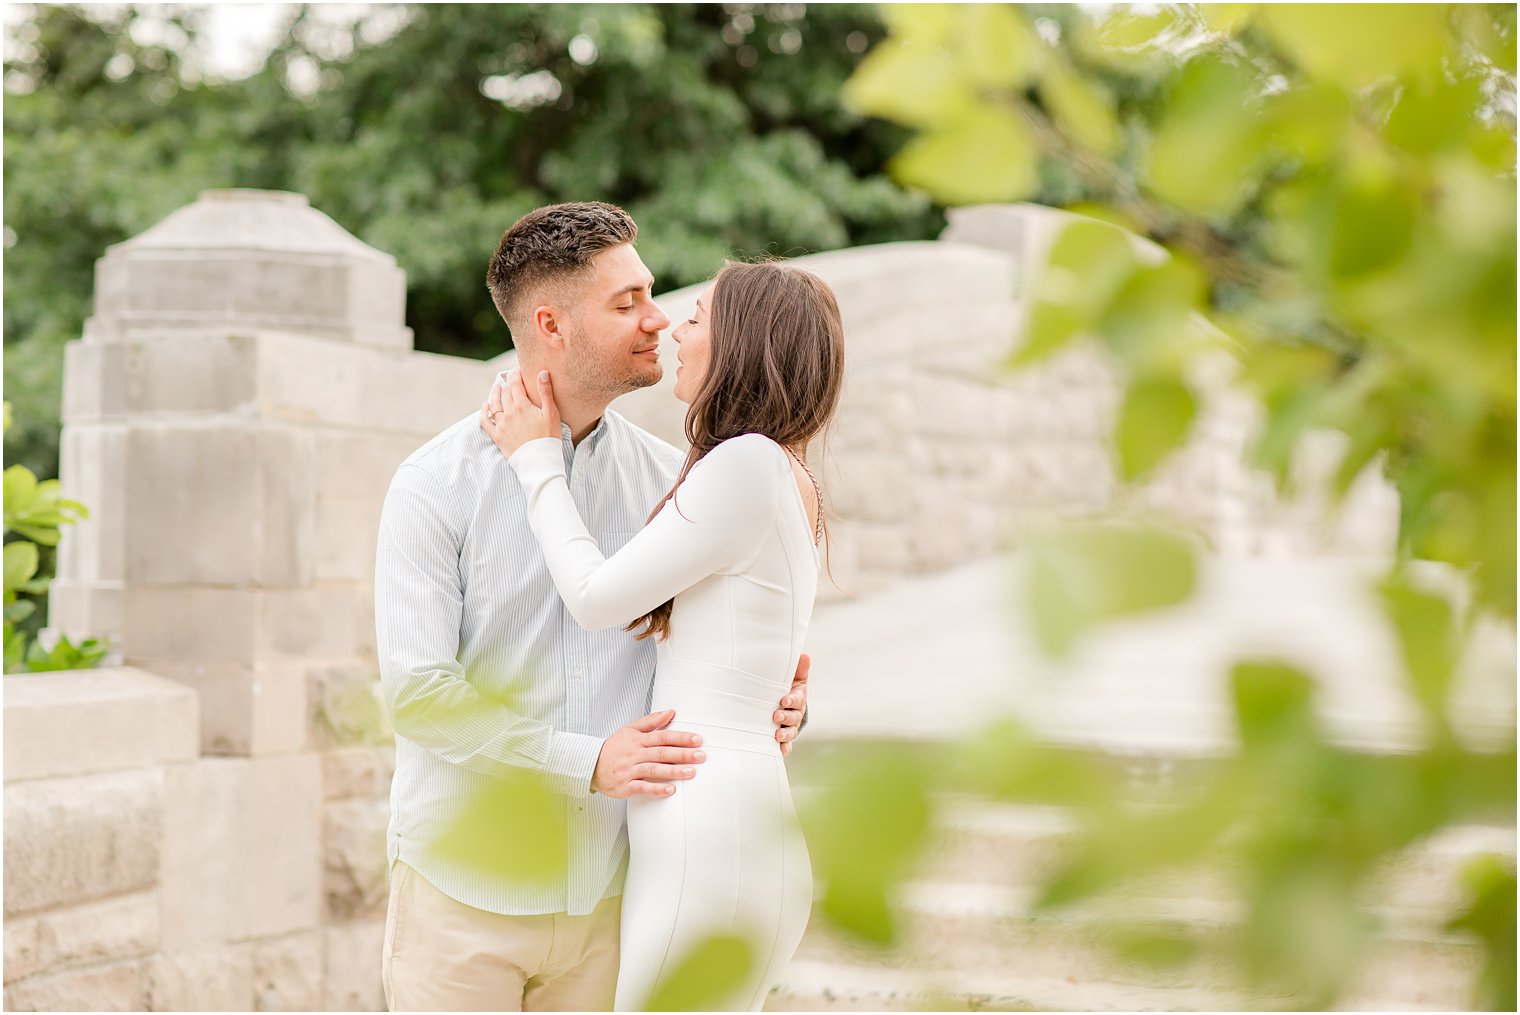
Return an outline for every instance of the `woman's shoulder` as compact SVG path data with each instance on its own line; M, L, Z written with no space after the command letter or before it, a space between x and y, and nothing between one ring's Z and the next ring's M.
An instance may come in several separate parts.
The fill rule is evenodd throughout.
M724 440L707 453L698 465L712 478L753 493L775 485L790 471L782 469L785 453L777 442L762 434L748 433Z

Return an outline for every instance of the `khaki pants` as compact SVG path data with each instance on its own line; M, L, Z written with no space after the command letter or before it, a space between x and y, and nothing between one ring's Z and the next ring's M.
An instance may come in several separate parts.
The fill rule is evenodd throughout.
M381 979L391 1011L611 1011L618 973L620 898L605 899L590 915L505 916L475 909L447 896L399 860L392 865Z

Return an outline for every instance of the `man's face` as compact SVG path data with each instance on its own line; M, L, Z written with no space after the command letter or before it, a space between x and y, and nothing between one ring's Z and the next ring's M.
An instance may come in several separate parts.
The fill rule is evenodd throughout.
M604 396L609 400L627 392L654 384L661 378L663 370L658 357L659 334L671 322L652 299L653 277L630 243L606 249L593 258L591 275L567 339L564 370L585 393Z

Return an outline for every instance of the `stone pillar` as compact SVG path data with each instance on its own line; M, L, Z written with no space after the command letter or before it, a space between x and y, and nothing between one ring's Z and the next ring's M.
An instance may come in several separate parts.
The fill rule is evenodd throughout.
M491 369L473 361L415 353L404 320L405 277L393 258L363 244L297 194L244 190L210 191L142 234L110 248L97 264L95 314L66 353L61 471L64 487L88 505L93 517L65 534L50 600L52 625L72 636L108 635L119 660L183 681L200 692L204 753L256 757L330 746L350 727L380 721L373 695L372 573L375 530L384 490L397 464L422 441L477 406Z

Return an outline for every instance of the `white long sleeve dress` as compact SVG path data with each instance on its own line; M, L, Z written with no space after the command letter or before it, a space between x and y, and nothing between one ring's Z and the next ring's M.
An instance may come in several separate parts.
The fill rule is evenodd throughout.
M772 719L781 697L789 690L814 603L819 560L813 532L785 450L762 434L748 434L722 442L693 467L675 498L613 557L605 558L579 518L566 483L561 440L531 440L509 458L527 497L530 524L545 553L549 571L572 616L587 629L625 625L674 597L669 636L658 644L651 709L677 712L671 728L700 733L708 759L670 797L634 797L627 808L630 854L622 908L621 959L615 1006L618 1011L640 1010L651 992L697 944L714 933L738 933L751 944L751 975L724 1008L758 1011L803 937L811 902L812 877Z

